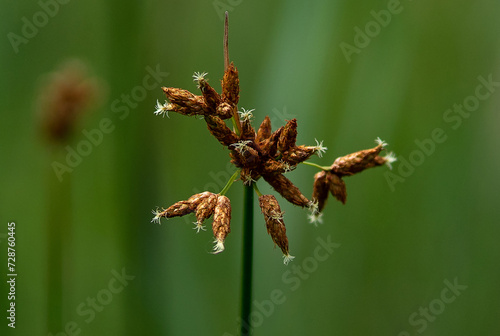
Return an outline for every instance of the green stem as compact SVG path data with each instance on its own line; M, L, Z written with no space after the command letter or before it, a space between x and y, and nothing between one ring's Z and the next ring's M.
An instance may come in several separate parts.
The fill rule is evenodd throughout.
M60 181L51 168L48 177L48 216L46 225L47 239L47 305L47 328L49 333L55 333L63 329L63 320L66 306L67 283L71 281L69 271L69 249L71 237L71 174L62 175L64 180ZM62 153L57 147L52 154L52 158L53 162L62 160Z
M242 258L242 268L241 309L241 335L250 335L251 331L250 323L250 319L252 296L253 247L253 190L252 186L244 186L244 208L243 231Z
M327 166L321 166L317 164L305 161L301 163L307 165L314 167L319 168L317 169L328 171L326 170L331 170L331 167Z
M235 171L228 181L224 187L219 193L219 195L224 195L230 188L236 179L239 174L240 174L240 170L239 169Z

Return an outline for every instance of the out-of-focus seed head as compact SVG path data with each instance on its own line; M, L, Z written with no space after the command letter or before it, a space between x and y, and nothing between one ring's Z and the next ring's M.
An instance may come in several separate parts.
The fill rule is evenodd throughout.
M338 200L344 204L345 204L347 196L346 186L345 183L342 178L335 174L330 172L329 171L326 175L328 183L328 186L329 190L334 197Z
M318 212L322 212L326 203L328 196L329 188L327 178L327 171L321 171L316 173L314 177L313 191L312 198L313 201L318 203Z

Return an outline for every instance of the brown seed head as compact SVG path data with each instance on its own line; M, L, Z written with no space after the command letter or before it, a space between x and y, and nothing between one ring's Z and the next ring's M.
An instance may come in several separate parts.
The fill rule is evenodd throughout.
M296 140L297 136L297 121L295 118L289 121L288 121L280 135L278 142L278 150L282 152L284 152L294 147L295 147Z
M208 128L211 134L223 145L227 147L234 143L238 141L237 135L227 127L224 121L220 118L216 116L205 116L205 120Z
M279 246L285 256L289 256L289 252L288 239L286 235L286 228L283 219L283 213L280 208L279 203L273 195L263 195L259 197L259 203L260 207L265 219L267 231L271 236L274 243Z
M210 110L205 101L204 97L202 96L195 95L187 90L175 88L167 87L161 87L170 103L167 110L190 116L195 115L205 115L214 114L216 110Z
M329 188L327 178L327 171L321 171L315 174L314 179L312 199L313 202L318 202L318 212L322 212L326 203L328 196Z
M210 109L211 113L209 114L216 114L217 107L218 107L221 102L221 98L219 94L215 91L204 78L200 78L200 80L198 81L200 89L202 93L205 100L206 106Z
M257 144L267 139L271 136L272 132L271 125L271 121L269 117L270 116L266 116L260 126L257 132L256 140Z
M302 146L297 146L290 149L283 153L283 160L293 165L296 165L306 160L313 155L316 151L316 147L306 146L300 145Z
M337 158L331 167L331 171L340 176L347 175L352 175L356 173L360 172L366 169L385 163L385 161L380 158L377 158L379 154L384 147L381 143L375 147L371 149L363 150L341 157Z
M227 197L223 195L219 195L217 201L214 212L214 220L212 226L216 244L214 247L214 253L221 253L224 249L224 241L227 236L230 232L231 208L230 201Z
M231 63L225 72L222 81L222 98L223 102L229 103L233 107L237 106L239 99L239 83L238 72L232 61Z
M233 116L233 112L234 108L228 103L223 102L219 104L217 108L217 116L218 116L223 120L225 120L230 118Z
M345 183L342 179L342 178L335 174L330 172L329 171L326 175L328 182L328 186L329 190L334 197L338 200L344 204L345 204L347 195L346 187Z
M204 220L209 218L213 213L217 202L218 196L219 195L211 193L208 197L203 198L196 208L196 212L197 222L196 222L198 230L203 228L202 224Z
M279 193L286 199L293 204L303 207L309 206L310 202L291 181L281 174L270 174L268 175L263 175L263 178Z

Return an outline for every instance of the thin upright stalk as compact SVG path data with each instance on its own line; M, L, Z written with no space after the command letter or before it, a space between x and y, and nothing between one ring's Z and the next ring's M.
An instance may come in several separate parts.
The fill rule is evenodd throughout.
M65 297L67 284L64 282L70 277L69 270L69 253L68 248L71 238L70 226L71 220L70 216L71 212L71 183L70 174L66 174L61 182L54 173L51 168L48 177L48 208L49 210L46 230L48 243L47 250L47 259L48 263L47 270L47 331L54 334L62 330L66 298ZM60 160L61 151L55 150L52 157L54 160Z
M242 277L241 300L241 336L250 335L251 330L250 319L252 296L252 285L253 263L253 204L254 192L252 186L244 186L244 208L243 231L242 258Z

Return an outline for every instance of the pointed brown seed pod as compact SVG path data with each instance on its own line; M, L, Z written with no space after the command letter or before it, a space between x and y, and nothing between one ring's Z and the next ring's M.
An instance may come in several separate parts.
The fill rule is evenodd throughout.
M202 93L205 100L206 104L211 112L210 114L216 114L216 113L217 108L221 102L221 98L219 94L212 88L204 78L200 78L200 80L198 81L200 89Z
M273 195L263 195L259 197L259 204L265 220L268 234L270 234L272 239L275 244L279 246L285 256L289 256L289 244L288 239L286 235L286 228L284 224L283 218L283 214L281 210L278 202Z
M224 249L224 241L227 236L230 232L231 208L230 201L227 197L223 195L219 195L217 201L214 212L214 220L212 226L213 231L215 239L214 254L222 252Z
M309 146L305 146L301 145L302 146L298 146L294 147L283 153L283 155L282 159L287 162L293 165L296 165L306 160L314 154L316 153L316 147Z
M283 126L272 133L270 137L261 144L261 147L263 155L267 155L272 158L275 158L278 150L278 141L282 132L284 128Z
M313 202L318 202L318 212L322 212L326 203L328 196L329 191L329 187L327 177L327 171L321 171L315 174L314 179L312 199Z
M199 193L192 196L187 200L177 202L165 210L161 211L154 211L155 216L152 221L158 221L159 223L160 218L168 218L187 215L195 211L198 206L201 202L213 193L207 191L205 192Z
M297 136L297 122L295 118L293 119L288 121L280 135L278 143L278 150L282 152L286 151L294 147L295 147L296 140Z
M208 128L211 134L223 145L227 147L234 143L238 141L238 138L234 132L229 129L226 125L223 120L216 116L205 116L205 120Z
M222 81L222 100L227 103L233 106L237 106L239 99L239 83L238 72L232 61L231 63L225 72Z
M376 158L383 148L383 144L379 144L379 145L371 149L363 150L341 157L337 158L331 167L331 171L335 173L340 176L347 175L352 175L356 173L360 172L366 169L379 165L382 160Z
M281 174L272 174L270 175L263 175L263 178L279 193L286 199L293 204L303 207L309 206L310 202L291 181Z
M256 143L259 143L267 139L271 136L272 132L271 125L271 121L269 117L270 116L266 116L260 126L257 132L256 141Z
M335 198L344 204L345 204L346 200L347 194L345 183L342 178L337 175L330 172L327 172L326 176L327 178L329 191Z
M196 218L197 216L196 228L199 232L200 229L204 229L203 225L203 221L211 216L214 212L215 207L217 203L218 195L216 194L211 193L208 197L202 199L200 203L198 205L196 209Z
M240 139L243 140L254 140L256 136L255 130L254 129L251 124L251 121L248 119L241 121L242 128L242 132L240 136Z
M280 174L289 172L295 169L296 167L297 166L293 166L286 162L281 160L277 161L272 159L268 159L264 164L262 170L262 174L271 174L278 173Z
M162 89L170 102L169 107L169 111L177 112L187 116L196 115L203 115L210 114L210 110L206 104L203 96L194 95L190 92L186 90L176 88L162 87Z

